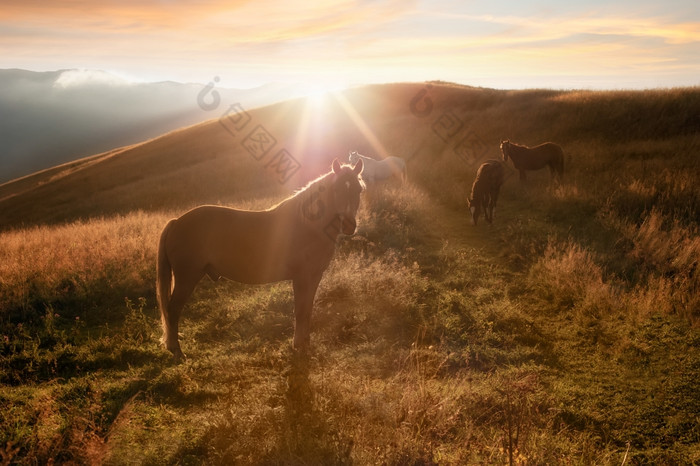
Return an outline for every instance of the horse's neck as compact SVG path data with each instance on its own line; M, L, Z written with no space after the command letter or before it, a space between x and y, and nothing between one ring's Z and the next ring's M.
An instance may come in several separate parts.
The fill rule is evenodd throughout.
M482 174L482 177L478 178L474 183L472 187L471 194L470 196L472 200L479 200L483 194L485 190L485 181Z
M294 213L300 223L308 227L315 228L321 228L326 225L319 227L319 224L324 222L331 212L328 197L331 188L329 178L322 177L307 186L286 201L289 210Z
M521 155L525 153L528 149L528 147L514 144L511 144L510 149L510 151L511 155L515 153L516 157Z

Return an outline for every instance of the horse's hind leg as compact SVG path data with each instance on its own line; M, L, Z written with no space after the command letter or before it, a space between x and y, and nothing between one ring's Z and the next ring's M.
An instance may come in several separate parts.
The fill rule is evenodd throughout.
M560 184L562 181L564 167L563 166L563 159L559 159L552 162L549 166L552 180Z
M563 153L558 163L557 170L558 177L560 184L563 180L564 170L564 160Z
M179 321L180 316L186 302L201 277L179 277L175 275L175 284L171 298L168 305L166 335L165 341L167 349L172 352L175 360L179 360L184 359L184 354L182 353L178 339Z

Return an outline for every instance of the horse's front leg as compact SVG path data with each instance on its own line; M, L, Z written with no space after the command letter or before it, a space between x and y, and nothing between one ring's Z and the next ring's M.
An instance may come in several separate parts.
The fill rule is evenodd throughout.
M293 286L295 305L295 327L293 347L296 351L306 352L310 344L311 318L314 299L322 274L314 274L309 276L301 276L293 280Z
M485 205L484 206L484 213L485 219L487 223L491 224L493 219L493 205L491 200L489 199Z

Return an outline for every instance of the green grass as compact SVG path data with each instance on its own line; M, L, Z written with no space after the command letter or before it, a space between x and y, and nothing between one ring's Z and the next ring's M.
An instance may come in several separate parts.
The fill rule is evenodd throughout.
M223 174L211 175L218 181L171 201L145 179L120 188L108 187L92 199L111 214L88 215L87 200L53 213L46 222L8 218L0 237L0 457L2 464L86 463L91 464L589 464L687 464L700 463L700 362L698 242L698 142L687 124L699 113L697 90L596 93L537 91L506 92L436 85L432 90L437 112L451 110L487 144L483 157L496 157L499 137L527 143L555 140L572 156L563 185L550 185L548 172L534 173L523 187L513 175L504 184L494 225L470 226L464 204L476 168L454 154L454 143L441 140L404 105L421 86L373 88L375 95L389 94L393 107L352 99L388 151L410 154L408 185L374 188L363 195L357 236L343 239L316 295L311 355L304 359L292 353L293 299L289 283L255 286L204 279L187 305L181 327L181 341L188 360L176 366L159 343L160 331L154 293L156 241L163 224L197 199L234 199L237 206L260 207L272 204L282 187L260 188L265 183L251 178L226 198ZM201 126L186 141L194 147L226 142ZM195 186L206 161L179 186ZM242 158L238 169L256 171L255 160ZM176 167L160 176L174 178L187 169ZM167 141L154 142L156 148L175 146ZM24 197L14 198L19 213ZM150 155L147 144L137 150Z

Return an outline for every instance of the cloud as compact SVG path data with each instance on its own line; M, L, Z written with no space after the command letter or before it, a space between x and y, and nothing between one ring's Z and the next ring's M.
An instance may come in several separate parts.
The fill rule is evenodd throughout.
M397 0L378 2L363 0L327 0L320 2L295 1L281 2L267 0L247 4L235 9L229 9L207 19L209 25L224 37L228 36L230 42L243 44L252 43L277 43L293 41L305 41L323 38L327 39L329 46L360 36L368 31L375 30L412 10L411 2L404 2Z
M294 0L288 2L262 1L225 1L220 0L167 2L99 1L74 0L67 8L63 2L40 2L29 0L20 7L18 3L0 11L0 33L3 37L0 52L7 57L18 55L44 57L51 60L58 56L94 60L97 56L131 58L151 56L159 60L182 60L217 59L264 61L303 47L304 51L293 56L297 61L337 53L341 55L365 34L372 33L413 8L411 3L398 0L378 2L367 0L325 0L318 2ZM71 67L89 66L71 60Z
M78 69L63 71L54 83L54 87L64 89L89 85L105 85L113 87L118 86L125 86L133 84L133 82L106 72L97 70Z
M497 4L449 3L426 4L393 0L322 0L318 2L258 0L208 0L154 1L118 0L55 2L28 0L6 4L0 12L0 66L16 66L19 60L58 64L55 68L85 67L118 70L134 75L142 72L179 79L185 72L197 74L199 82L227 72L249 82L304 78L314 74L359 76L394 76L393 81L428 75L434 79L461 77L466 81L473 72L509 73L502 61L519 62L522 72L538 73L537 67L557 68L588 67L587 73L606 72L617 66L646 66L648 70L665 66L697 71L699 59L688 50L700 43L700 23L694 15L672 17L649 13L624 14L607 7L594 12L584 11L585 5L565 7L566 13L534 13L536 7L520 6L521 14L495 15Z
M367 0L325 0L314 2L295 0L284 2L269 0L200 0L158 1L76 0L69 2L46 2L42 0L28 0L5 5L0 12L0 23L12 24L16 23L40 25L54 30L77 27L85 31L100 31L149 32L157 34L165 30L174 29L185 33L195 31L205 35L227 32L232 39L238 37L242 42L261 40L286 40L328 33L351 26L361 27L363 23L372 23L410 8L411 3L394 0L379 2Z
M554 18L549 18L545 21L540 17L494 16L490 15L472 16L464 16L465 20L501 25L507 27L500 34L484 38L493 43L519 43L561 39L579 34L593 34L638 37L651 37L660 39L670 44L684 44L700 41L700 22L673 22L665 18L657 17L639 18L616 16L584 15Z
M81 24L86 27L116 27L140 25L154 28L177 27L211 13L241 6L250 2L246 0L187 0L171 1L149 0L145 1L131 0L73 0L69 2L46 2L42 0L26 0L22 2L5 3L0 11L0 21L25 21L48 20L57 24Z

